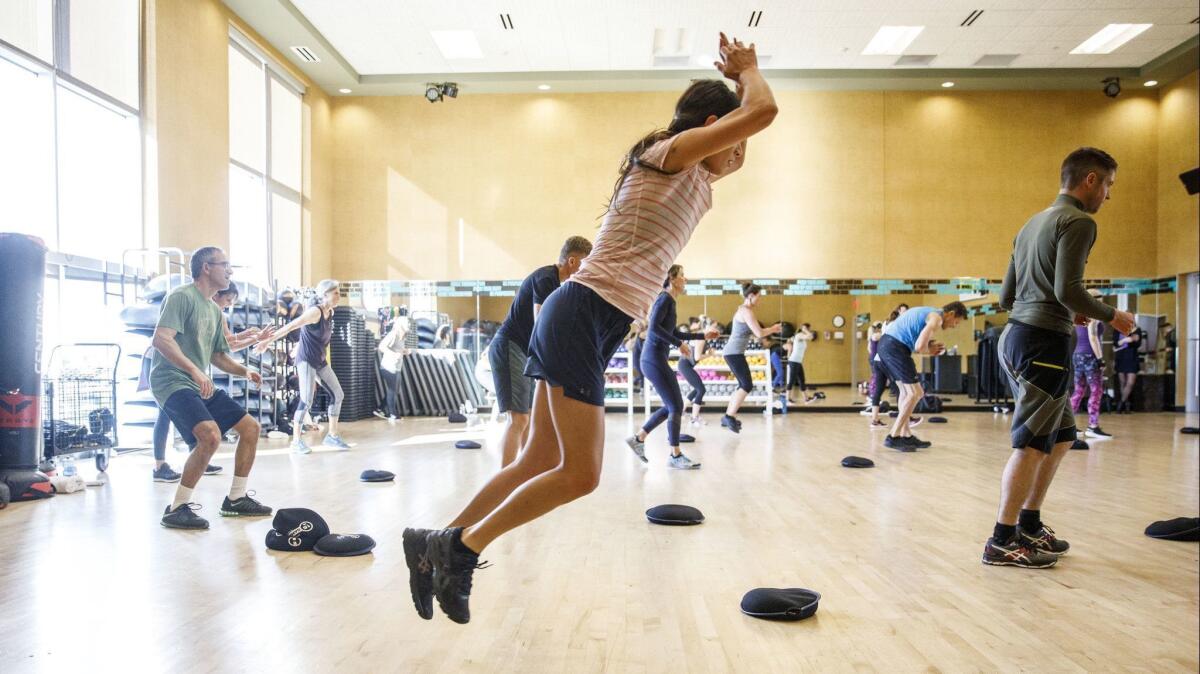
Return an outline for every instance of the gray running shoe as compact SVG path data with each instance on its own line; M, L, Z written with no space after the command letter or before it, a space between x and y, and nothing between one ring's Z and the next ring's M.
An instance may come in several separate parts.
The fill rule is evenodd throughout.
M201 508L200 504L190 503L184 503L173 510L168 505L160 522L164 527L182 529L196 530L209 529L209 522L193 512Z
M688 457L682 453L678 455L671 455L668 459L668 466L675 469L688 470L699 469L702 463L694 462Z
M643 463L647 463L648 459L645 455L645 446L644 442L638 441L636 435L627 438L626 443L633 452Z
M155 468L152 473L153 481L157 482L170 483L178 482L181 478L181 474L174 471L168 464L164 463L161 467Z
M289 445L293 453L304 455L312 452L311 447L306 444L302 438L298 437Z
M339 435L327 434L324 439L322 444L325 446L332 447L342 450L347 450L351 449L350 445L343 441Z

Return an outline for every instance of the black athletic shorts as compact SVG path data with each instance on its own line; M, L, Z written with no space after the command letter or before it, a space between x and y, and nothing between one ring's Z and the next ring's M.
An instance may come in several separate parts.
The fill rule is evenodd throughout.
M526 376L546 381L549 385L563 388L564 395L578 401L602 407L605 403L605 371L610 360L628 333L632 319L602 298L593 289L576 282L568 281L552 292L543 305L535 324L525 371Z
M217 388L209 399L203 399L196 390L188 388L177 391L169 396L162 408L189 448L194 448L198 441L193 432L196 425L204 421L215 421L222 435L236 425L248 413L222 390Z
M998 354L1001 368L1008 380L1015 401L1011 431L1012 448L1032 447L1048 454L1056 443L1073 442L1076 438L1076 425L1069 400L1073 384L1072 361L1074 334L1062 333L1010 320L1003 331L998 343Z
M907 345L891 336L884 334L878 342L877 359L882 365L886 374L896 383L909 384L916 384L920 381L917 372L911 349Z

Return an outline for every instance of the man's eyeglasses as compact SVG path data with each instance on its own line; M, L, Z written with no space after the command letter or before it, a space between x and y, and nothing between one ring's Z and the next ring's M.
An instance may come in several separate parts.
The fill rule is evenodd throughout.
M229 261L211 262L212 261L204 263L213 266L221 266L227 269L231 268L231 264Z

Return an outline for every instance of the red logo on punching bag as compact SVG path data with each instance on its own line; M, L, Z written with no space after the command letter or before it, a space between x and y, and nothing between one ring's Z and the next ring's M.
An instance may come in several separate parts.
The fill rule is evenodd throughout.
M0 394L0 428L38 428L39 414L38 397L34 396L18 394Z

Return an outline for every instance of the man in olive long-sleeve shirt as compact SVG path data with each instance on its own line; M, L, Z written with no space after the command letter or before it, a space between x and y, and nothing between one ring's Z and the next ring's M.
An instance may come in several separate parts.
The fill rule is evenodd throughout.
M998 345L1000 363L1016 399L1011 432L1013 452L1003 474L1000 507L992 537L987 542L982 560L984 564L1042 568L1053 566L1070 546L1041 521L1040 508L1059 463L1076 439L1076 427L1069 403L1074 327L1090 318L1110 323L1118 332L1127 333L1135 327L1132 315L1099 302L1087 293L1082 281L1087 259L1098 232L1092 216L1108 198L1118 164L1103 150L1085 147L1072 152L1062 163L1060 194L1049 208L1033 216L1018 233L1001 291L1001 306L1012 313Z

